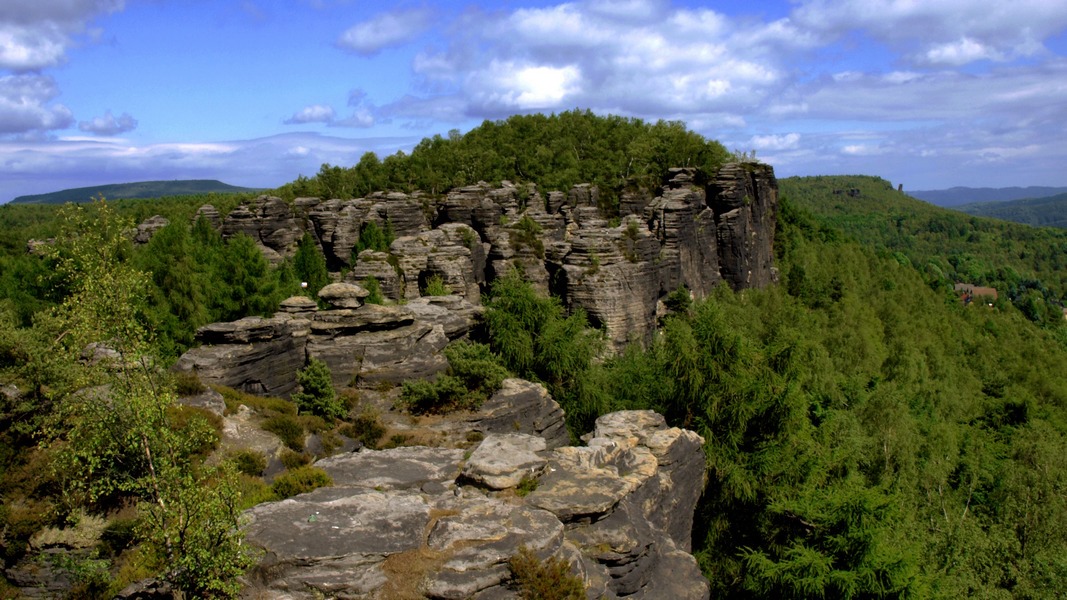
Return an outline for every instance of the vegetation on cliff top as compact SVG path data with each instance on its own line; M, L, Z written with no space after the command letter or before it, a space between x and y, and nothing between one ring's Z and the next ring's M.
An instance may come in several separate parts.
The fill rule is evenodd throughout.
M697 512L693 548L716 596L742 598L1056 597L1067 577L1067 340L1064 323L1048 316L1064 299L1065 239L1058 232L1011 226L943 211L908 199L874 177L784 179L776 250L781 285L735 293L724 287L697 302L676 301L653 344L597 361L598 337L578 312L567 313L556 300L539 297L516 276L498 279L487 300L487 346L469 345L456 354L447 394L432 390L431 408L482 397L509 371L545 383L567 409L572 427L583 432L596 415L622 408L652 408L704 436L710 478ZM141 534L147 563L195 593L227 594L243 559L223 533L234 516L235 474L206 466L201 459L213 443L211 424L170 409L171 384L148 385L157 374L149 362L122 363L112 407L125 409L99 420L100 398L74 392L113 375L79 361L90 323L116 325L94 340L120 344L126 356L175 356L199 323L270 311L319 261L271 268L243 235L223 240L203 223L188 227L191 210L178 202L168 209L185 215L137 250L121 235L124 227L88 228L89 232L116 234L104 244L57 245L43 256L25 253L26 238L63 233L28 207L3 207L3 218L21 222L18 232L0 228L0 383L17 382L28 395L0 397L0 558L8 564L22 555L33 533L132 501L144 501ZM585 180L615 187L656 174L659 162L632 159L642 147L671 164L713 165L719 149L672 124L644 124L567 112L555 117L516 117L458 136L424 141L412 154L345 168L325 166L315 180L299 180L286 189L293 194L365 193L353 185L420 186L434 193L476 179L523 179L551 188ZM962 306L948 286L954 279L995 286L1012 299L990 307ZM70 279L60 267L72 258L93 258L92 246L107 251L110 274ZM518 140L525 127L541 123L560 135L532 140L509 163L497 140ZM174 544L174 523L197 523L207 519L187 552ZM600 128L615 138L605 169L582 161L597 149ZM211 492L208 513L193 514L191 497ZM279 420L306 426L280 400ZM325 483L317 473L302 471L301 487ZM836 189L859 189L859 197L832 193ZM127 433L112 445L104 433Z
M730 156L723 146L687 129L681 121L660 121L649 123L633 118L594 115L591 111L574 110L552 115L516 115L500 121L487 121L465 134L454 131L422 140L409 154L399 152L381 159L368 151L354 167L324 165L313 178L301 177L275 191L285 199L304 196L348 199L380 190L422 191L433 195L480 181L498 182L504 180L535 183L543 190L567 190L577 183L597 184L604 202L613 202L620 191L628 187L657 188L670 167L698 167L714 173Z

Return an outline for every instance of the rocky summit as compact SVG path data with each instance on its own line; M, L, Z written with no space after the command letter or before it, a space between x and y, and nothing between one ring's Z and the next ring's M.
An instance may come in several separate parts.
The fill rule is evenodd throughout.
M566 560L587 585L588 598L708 599L708 585L689 550L694 508L704 486L703 440L691 431L667 427L662 417L650 411L626 411L600 416L584 447L550 447L543 437L524 433L490 433L472 450L420 447L357 451L320 460L315 464L331 475L335 485L278 502L261 504L248 511L247 542L263 550L263 560L246 578L245 596L286 599L339 598L380 598L491 599L518 598L507 562L524 546L542 559L554 557Z

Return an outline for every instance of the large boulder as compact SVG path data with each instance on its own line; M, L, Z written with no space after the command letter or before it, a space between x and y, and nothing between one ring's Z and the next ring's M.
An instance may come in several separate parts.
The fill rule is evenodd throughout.
M667 427L656 413L629 411L601 417L587 447L548 449L543 439L521 434L489 435L473 450L465 463L463 450L424 447L350 453L315 463L332 476L336 485L282 501L260 505L247 511L246 541L264 551L260 565L248 574L248 594L295 600L328 597L516 598L507 561L524 546L541 558L560 557L587 583L589 598L673 598L706 600L709 587L688 550L693 514L704 480L703 440L693 432ZM539 478L538 489L524 498L512 490L521 480ZM467 486L472 481L495 492Z

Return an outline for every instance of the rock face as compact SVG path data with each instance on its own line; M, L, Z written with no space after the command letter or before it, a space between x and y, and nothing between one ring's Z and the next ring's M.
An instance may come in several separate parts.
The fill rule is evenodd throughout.
M316 462L333 477L335 485L279 502L260 505L248 510L247 541L265 551L263 561L247 576L246 597L270 597L279 599L413 597L455 599L517 598L506 562L524 545L543 558L560 557L587 583L589 598L706 599L709 588L689 550L694 509L705 479L701 437L690 431L666 427L661 416L649 411L628 411L601 416L586 446L549 449L544 438L514 433L488 435L465 462L463 450L419 447L349 453ZM524 481L537 481L537 489L523 499L512 489Z
M296 297L283 301L280 312L271 318L249 317L233 322L207 325L196 332L201 346L186 351L173 368L179 372L195 372L204 383L224 385L252 393L287 397L297 389L296 374L311 357L324 361L330 369L335 387L339 389L356 382L371 384L384 381L394 383L413 378L428 377L447 368L447 362L440 352L449 341L466 335L480 316L481 308L460 297L439 297L418 299L405 306L384 306L361 303L367 291L354 284L336 283L324 287L324 298L332 307L322 311L308 298Z
M672 169L657 194L642 190L623 192L616 210L602 208L598 188L584 184L565 191L541 191L531 184L517 185L504 181L498 187L483 183L452 190L440 197L382 191L354 200L298 198L291 204L265 195L231 212L220 225L224 236L244 232L258 241L265 255L275 263L292 254L303 232L309 231L322 249L331 270L349 269L346 282L362 284L372 277L387 298L404 302L425 296L428 282L438 277L448 291L476 305L489 282L515 268L542 291L557 294L570 308L583 307L594 325L603 326L617 350L630 341L647 340L655 328L658 302L682 285L701 298L722 281L737 289L767 285L777 279L772 250L778 200L777 183L772 169L765 164L729 164L712 174L692 169ZM396 237L387 251L367 249L353 257L362 230L371 223Z

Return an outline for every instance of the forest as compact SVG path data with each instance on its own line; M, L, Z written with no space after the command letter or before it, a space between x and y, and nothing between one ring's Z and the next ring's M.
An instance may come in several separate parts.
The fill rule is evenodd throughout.
M1062 311L1067 240L1059 231L1004 224L931 207L894 191L884 179L857 177L783 179L775 251L781 282L765 289L719 290L694 300L684 289L674 293L653 342L610 356L581 311L568 312L558 299L539 295L516 274L499 278L486 291L485 335L448 350L451 378L404 385L412 405L440 411L472 402L505 373L544 383L566 411L573 434L584 433L598 414L625 408L651 408L704 436L709 480L697 510L693 549L716 598L1062 598L1067 575L1067 345ZM304 281L324 281L325 263L314 244L303 244L294 258L272 268L247 237L226 238L191 217L205 197L53 207L0 207L0 486L0 559L10 568L47 538L86 536L85 551L67 565L78 597L106 597L139 577L158 576L199 597L231 597L238 592L235 577L255 560L239 542L240 509L326 483L296 446L284 484L266 485L252 456L207 460L219 441L216 421L173 400L199 382L178 379L165 371L202 324L272 311ZM282 195L357 196L373 189L423 189L433 194L480 179L534 181L551 189L587 179L616 192L628 185L650 185L678 161L713 168L730 158L722 147L676 125L564 112L484 124L467 134L426 140L408 156L365 158L352 168L331 167L282 187ZM361 433L372 447L383 442L347 390L331 390L313 363L300 375L305 393L293 402L225 392L228 405L253 404L284 428ZM950 284L961 279L1006 291L993 307L961 305ZM169 215L172 222L141 247L129 243L130 225L152 214ZM81 360L92 342L105 342L116 354L108 361ZM242 199L216 195L210 202L226 213ZM10 583L0 579L0 597L15 597ZM28 239L54 240L29 254ZM514 135L528 141L511 155ZM833 193L855 188L857 197Z

